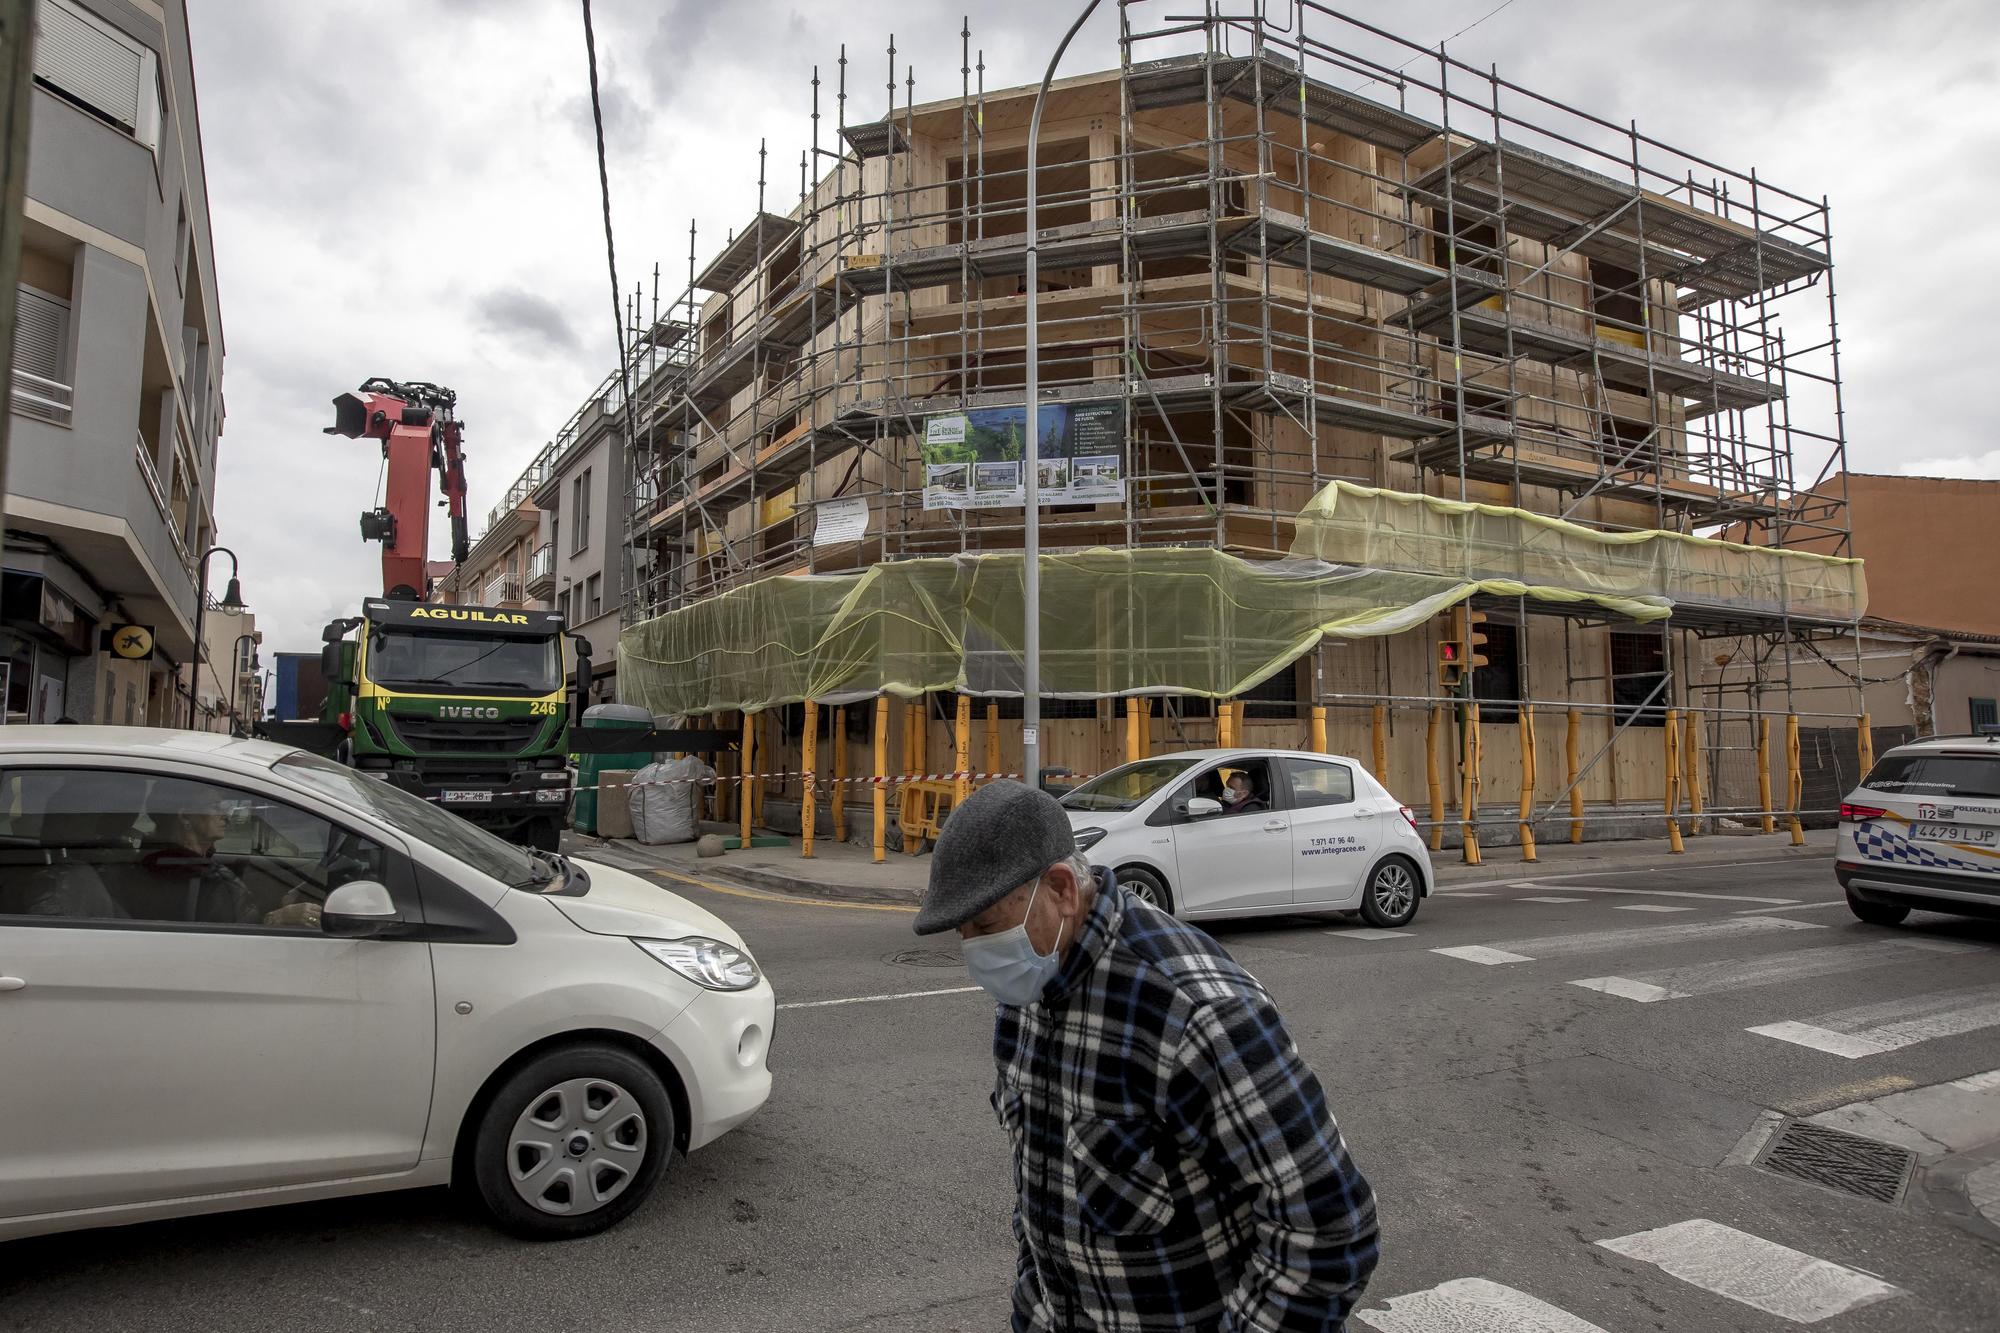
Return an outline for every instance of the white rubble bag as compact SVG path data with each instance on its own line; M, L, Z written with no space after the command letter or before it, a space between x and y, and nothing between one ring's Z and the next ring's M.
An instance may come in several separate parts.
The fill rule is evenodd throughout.
M685 755L679 759L651 764L635 773L630 794L630 807L635 839L642 844L655 845L695 841L698 835L697 818L698 802L703 782L714 779L715 771L695 755Z

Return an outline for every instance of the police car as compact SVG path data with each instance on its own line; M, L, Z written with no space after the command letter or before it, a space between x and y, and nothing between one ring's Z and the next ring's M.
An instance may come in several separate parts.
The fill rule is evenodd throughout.
M1841 804L1835 871L1855 916L1878 926L1898 924L1914 908L1965 915L2000 916L2000 736L1955 736L1924 739L1889 750Z
M1269 914L1357 912L1373 927L1397 928L1410 922L1434 884L1430 861L1412 813L1352 758L1318 753L1255 749L1214 749L1170 754L1126 764L1062 795L1079 849L1092 864L1111 868L1126 889L1183 919Z

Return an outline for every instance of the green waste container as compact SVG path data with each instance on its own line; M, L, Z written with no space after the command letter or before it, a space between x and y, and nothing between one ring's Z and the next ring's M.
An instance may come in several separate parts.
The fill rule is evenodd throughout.
M598 786L604 771L642 768L654 761L655 755L648 750L619 753L582 753L578 755L578 791L575 799L572 823L577 831L593 835L597 834ZM591 706L585 710L581 726L588 728L611 728L645 731L653 726L653 717L646 709L632 704L605 703Z

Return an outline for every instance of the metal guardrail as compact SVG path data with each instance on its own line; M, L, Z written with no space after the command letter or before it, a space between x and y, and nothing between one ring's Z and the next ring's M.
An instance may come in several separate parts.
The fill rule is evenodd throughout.
M69 426L72 422L74 399L72 386L38 376L17 367L12 372L11 405L13 411L54 425Z
M136 436L135 441L135 457L139 471L178 556L181 567L192 575L194 559L182 536L172 510L171 502L156 469L148 445L143 436Z
M521 580L518 575L507 573L491 577L484 587L483 600L487 605L500 605L510 602L518 603L523 600Z
M527 579L530 584L542 579L551 578L554 572L552 543L544 542L533 550L528 567Z

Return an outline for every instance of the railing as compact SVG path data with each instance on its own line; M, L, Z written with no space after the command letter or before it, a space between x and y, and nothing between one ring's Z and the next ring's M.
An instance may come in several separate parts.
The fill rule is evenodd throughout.
M73 391L72 386L40 377L17 367L13 371L11 404L13 410L23 415L56 425L67 426L71 425L73 410Z
M523 601L521 580L517 574L506 573L493 576L484 587L483 604L496 606Z
M155 467L149 446L143 436L136 436L135 441L135 457L139 471L178 556L183 570L192 573L194 560L182 537L172 511L171 503Z
M528 582L531 584L544 579L552 578L554 573L552 544L546 542L535 548L531 555L528 568Z

